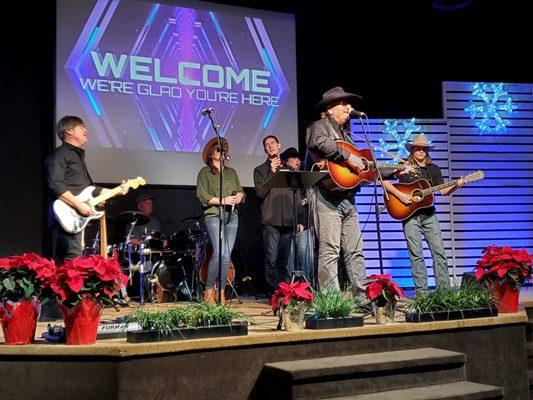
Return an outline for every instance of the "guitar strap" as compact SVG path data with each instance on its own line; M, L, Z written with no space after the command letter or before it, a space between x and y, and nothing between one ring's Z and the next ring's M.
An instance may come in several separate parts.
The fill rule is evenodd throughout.
M345 141L353 145L355 145L348 131L348 133L347 133L343 126L341 129L342 129L342 133L337 129L334 128L332 124L328 120L328 129L331 133L333 138L333 140L340 140Z

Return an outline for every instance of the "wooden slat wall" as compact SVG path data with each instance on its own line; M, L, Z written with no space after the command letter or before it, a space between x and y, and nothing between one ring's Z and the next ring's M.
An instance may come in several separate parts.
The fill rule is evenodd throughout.
M468 186L456 192L452 198L451 210L454 223L453 235L455 250L455 262L458 272L471 270L480 256L482 249L489 244L508 245L515 247L524 247L532 253L533 247L533 84L505 84L504 88L518 107L512 114L501 113L512 122L506 132L480 133L473 120L464 110L468 105L470 100L477 101L471 94L473 83L457 82L443 82L443 101L444 115L448 123L450 163L450 172L452 176L464 175L479 168L485 172L485 180Z
M403 287L413 287L410 269L410 263L403 234L401 221L392 220L385 210L381 215L381 237L384 272L392 274L394 279ZM364 252L366 260L367 275L374 273L379 273L379 257L376 226L373 202L373 186L366 186L357 194L356 199L364 241ZM448 133L446 120L416 120L416 125L421 126L421 132L425 133L436 147L431 154L433 160L442 170L444 181L449 180L448 152ZM441 224L446 252L451 266L453 253L452 228L449 197L436 195L437 214ZM369 123L370 137L374 145L378 145L378 139L383 137L389 143L393 143L382 134L385 119L370 119ZM351 128L355 142L358 148L367 148L366 144L356 136L361 135L362 129L357 120L352 120ZM428 270L429 284L434 286L434 277L431 256L424 242L424 252ZM383 205L382 190L379 186L378 191L379 204ZM377 159L385 161L391 159L376 152Z

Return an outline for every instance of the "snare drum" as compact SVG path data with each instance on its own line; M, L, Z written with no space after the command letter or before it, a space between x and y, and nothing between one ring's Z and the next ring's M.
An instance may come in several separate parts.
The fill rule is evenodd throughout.
M148 248L152 250L163 250L164 244L164 238L161 232L156 231L152 231L152 232L142 236L141 240L145 243L145 248Z

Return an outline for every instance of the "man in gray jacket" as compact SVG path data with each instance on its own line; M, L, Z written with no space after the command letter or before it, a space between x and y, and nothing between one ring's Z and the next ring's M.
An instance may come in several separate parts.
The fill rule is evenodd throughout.
M358 215L355 205L355 189L341 190L337 188L331 190L320 184L313 206L315 213L319 240L318 263L318 281L321 289L332 289L339 290L338 269L338 261L342 250L347 273L352 285L354 296L364 299L364 290L363 281L366 277L363 250L363 244ZM347 124L352 110L351 102L362 99L358 95L346 92L340 87L336 87L325 92L316 108L321 114L321 119L312 123L307 129L306 136L306 143L308 148L306 164L309 167L318 161L318 165L325 167L325 160L336 162L344 162L349 168L360 171L364 170L363 164L360 158L340 147L334 140L341 140L353 144Z

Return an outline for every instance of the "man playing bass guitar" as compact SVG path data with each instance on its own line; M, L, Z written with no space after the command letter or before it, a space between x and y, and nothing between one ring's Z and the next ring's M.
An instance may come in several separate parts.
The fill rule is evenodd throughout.
M421 208L402 221L404 234L408 249L413 280L417 295L426 292L428 283L427 272L423 252L422 235L426 239L432 256L436 286L448 287L450 283L447 260L440 228L436 213L435 207L432 205L425 208ZM399 182L404 183L410 183L422 179L427 180L432 187L443 184L441 169L429 158L429 151L435 147L429 144L427 137L423 134L418 134L413 137L412 143L407 143L406 147L410 154L408 158L409 163L418 167L418 174L405 174L399 176ZM402 203L408 205L413 202L411 196L399 190L389 181L384 180L384 186L388 192L399 199ZM466 180L461 177L455 186L449 187L440 191L441 195L449 195L466 184Z

